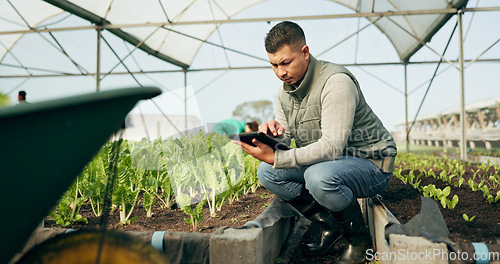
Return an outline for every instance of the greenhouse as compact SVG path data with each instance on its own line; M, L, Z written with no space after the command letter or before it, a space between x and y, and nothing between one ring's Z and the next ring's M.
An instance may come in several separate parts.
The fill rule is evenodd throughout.
M0 263L395 263L500 263L500 64L500 5L493 1L469 0L420 1L394 0L290 0L246 1L234 0L148 1L0 0L0 120L3 151L0 160L4 172L0 182L4 211L1 221ZM317 164L339 163L352 159L350 177L375 177L357 175L354 168L365 161L380 175L387 175L387 187L369 193L345 181L341 183L355 199L336 211L337 201L325 204L314 184L324 184L307 176ZM267 164L270 171L301 171L301 176L290 181L297 199L288 199L263 176ZM305 35L299 51L286 43L271 51L271 38L284 38L270 33L283 25L299 25ZM258 128L281 142L260 134L257 141L245 141L242 132L251 130L252 122L262 125ZM347 76L354 95L343 92L339 76ZM308 84L319 92L301 95ZM287 124L264 123L272 118ZM278 137L269 127L285 134ZM290 27L286 34L298 34Z

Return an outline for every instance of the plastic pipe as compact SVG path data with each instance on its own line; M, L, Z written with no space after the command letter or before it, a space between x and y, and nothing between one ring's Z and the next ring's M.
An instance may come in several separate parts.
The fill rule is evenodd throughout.
M164 251L163 248L164 234L165 236L166 231L157 231L153 233L151 241L151 245L155 248L162 252Z
M257 221L253 220L251 221L249 221L243 225L246 226L253 226L259 228L263 228L261 223Z
M473 242L472 244L474 248L476 259L475 257L476 264L489 264L489 251L487 246L485 243L481 243Z

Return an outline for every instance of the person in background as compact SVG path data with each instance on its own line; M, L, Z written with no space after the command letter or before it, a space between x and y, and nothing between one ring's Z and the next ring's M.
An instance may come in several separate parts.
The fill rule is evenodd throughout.
M259 124L257 123L259 122L253 121L251 122L246 123L245 130L244 132L254 132L258 131Z
M212 129L212 132L214 132L226 135L243 133L244 132L254 132L258 130L258 123L255 121L250 122L246 123L243 121L236 119L227 119L219 122L214 125Z
M21 103L29 103L26 100L26 92L24 91L19 91L18 96L18 102Z
M310 54L302 28L294 22L284 21L274 26L268 33L265 39L265 46L273 71L283 83L277 94L275 120L268 121L260 126L258 130L289 144L294 140L297 147L289 150L276 150L254 139L255 147L243 142L233 141L249 154L262 161L258 169L257 175L263 186L288 203L304 216L321 227L319 243L306 244L304 254L321 255L327 254L341 236L345 238L347 247L337 263L364 263L366 259L366 251L372 247L371 235L365 223L357 198L371 197L384 190L391 180L397 149L392 136L366 102L354 75L344 67L330 62L318 60Z

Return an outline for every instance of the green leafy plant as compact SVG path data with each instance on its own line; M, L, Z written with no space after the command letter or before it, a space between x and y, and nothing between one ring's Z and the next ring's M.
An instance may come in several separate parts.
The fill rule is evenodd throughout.
M224 192L228 185L227 184L225 175L220 159L215 158L214 156L209 156L209 158L202 163L203 169L198 171L199 174L203 174L203 179L200 179L200 183L205 194L211 217L216 217L216 202L218 194Z
M136 205L139 194L141 190L140 183L144 175L145 171L132 165L132 161L128 147L128 143L122 143L120 157L117 167L116 183L113 191L112 198L113 203L119 207L120 222L123 223L129 219Z
M400 180L406 184L407 182L407 178L403 176L402 175L402 170L404 169L400 168L399 169L395 169L393 173L393 176L397 177Z
M127 225L137 220L138 218L139 217L136 216L132 217L126 220L120 222L119 225L120 223L123 227L123 225Z
M157 194L159 190L160 180L162 172L165 173L162 169L161 151L158 151L158 146L161 145L159 140L151 141L144 139L136 144L129 144L130 152L131 152L132 166L136 168L134 172L141 182L138 183L143 195L142 203L148 217L152 217L152 207L156 204L158 195Z
M186 214L190 216L190 218L185 218L186 223L191 224L194 233L197 229L198 231L199 224L203 219L203 207L206 201L204 200L200 202L194 207L193 209L191 205L184 206L180 208L186 213Z
M80 182L81 195L86 198L87 198L90 205L95 216L100 217L103 212L105 192L106 192L106 185L108 174L109 163L110 154L112 150L111 145L107 144L101 149L91 162L87 165L78 178Z
M79 188L79 181L78 177L69 189L68 189L60 200L55 210L52 211L48 214L57 222L55 223L64 226L69 226L75 223L79 222L83 222L88 223L87 219L82 217L79 213L80 209L86 198L80 195L81 192Z
M129 224L136 219L130 217L139 200L139 195L142 194L142 203L148 216L152 216L152 208L157 203L161 203L162 208L170 208L175 200L189 216L189 222L196 227L203 217L202 205L208 205L212 217L217 217L215 210L219 211L226 202L230 203L247 193L254 192L260 185L256 173L260 161L245 153L236 145L231 143L228 137L215 133L205 136L201 131L197 135L151 141L144 139L140 142L122 141L117 160L116 176L112 196L112 210L119 210L121 224ZM77 178L78 180L68 191L51 214L60 225L70 225L76 221L82 222L86 220L78 214L82 205L89 204L96 216L102 216L104 208L104 201L113 149L113 142L108 142L98 153ZM194 208L191 204L198 204Z
M459 180L454 182L453 185L456 187L461 187L465 180L464 178L460 178Z
M63 227L70 226L78 222L83 222L88 223L88 220L79 214L79 210L71 206L71 201L67 198L63 198L58 204L57 209L50 212L49 214L53 220L55 220L56 224L63 226Z
M417 174L419 175L415 175L413 170L412 169L409 173L408 177L408 181L413 188L418 189L420 184L421 180L418 179L424 174L422 173Z
M473 216L469 218L467 215L467 214L464 213L463 215L463 219L468 222L472 222L476 217L477 216Z
M405 183L409 183L416 189L422 192L422 188L418 179L420 174L424 177L431 177L439 180L453 187L461 188L464 184L474 191L481 191L485 199L490 203L495 203L500 200L500 196L492 191L498 192L500 187L500 167L493 166L489 162L485 163L472 164L471 162L466 162L451 159L445 156L441 158L437 158L433 156L429 156L401 153L396 158L396 169L393 175ZM434 197L437 200L441 201L442 205L447 207L452 208L457 199L437 199L434 193L429 193L430 187L426 187L427 195ZM470 169L472 173L471 178L465 179L466 167ZM409 170L407 175L400 175L403 170ZM419 169L422 173L417 173Z
M422 188L423 194L426 197L431 197L440 202L443 208L447 207L453 210L458 203L459 199L457 195L454 195L452 199L450 200L446 198L450 195L451 190L450 186L445 187L442 191L441 189L435 187L435 185L431 184Z
M434 172L433 169L429 169L428 172L428 174L427 175L433 178L437 178L437 176Z
M153 213L152 214L152 209L156 202L158 189L158 183L157 179L153 176L151 171L149 171L145 173L145 176L142 185L143 186L142 191L143 189L143 206L146 211L146 217L152 217Z
M477 191L478 189L478 184L474 182L474 180L473 179L469 179L468 182L469 185L472 190L473 191Z
M448 208L453 209L455 208L459 201L459 199L457 195L454 195L452 199L451 200L445 199L445 202Z

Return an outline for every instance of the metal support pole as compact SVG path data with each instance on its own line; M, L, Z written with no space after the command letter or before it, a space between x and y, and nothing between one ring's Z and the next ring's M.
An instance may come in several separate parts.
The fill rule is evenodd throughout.
M97 52L96 65L96 92L99 92L100 90L100 72L101 46L101 38L102 30L101 28L97 28L97 49L96 54Z
M460 138L461 142L460 149L460 158L465 161L466 158L466 150L467 148L465 130L466 130L465 126L466 122L465 121L466 117L465 106L465 94L464 71L464 61L463 40L463 36L462 11L460 10L457 14L458 18L459 34L459 60L460 66L459 64L460 74L460 92L461 96L460 107L461 108L460 115Z
M187 70L184 70L184 100L185 114L184 118L185 132L186 134L188 129L187 126Z
M410 131L408 117L408 88L407 69L407 63L405 63L404 66L404 70L405 90L404 94L405 98L405 124L406 130L405 128L406 134L406 153L408 153L410 152L409 147L410 136L409 138Z

